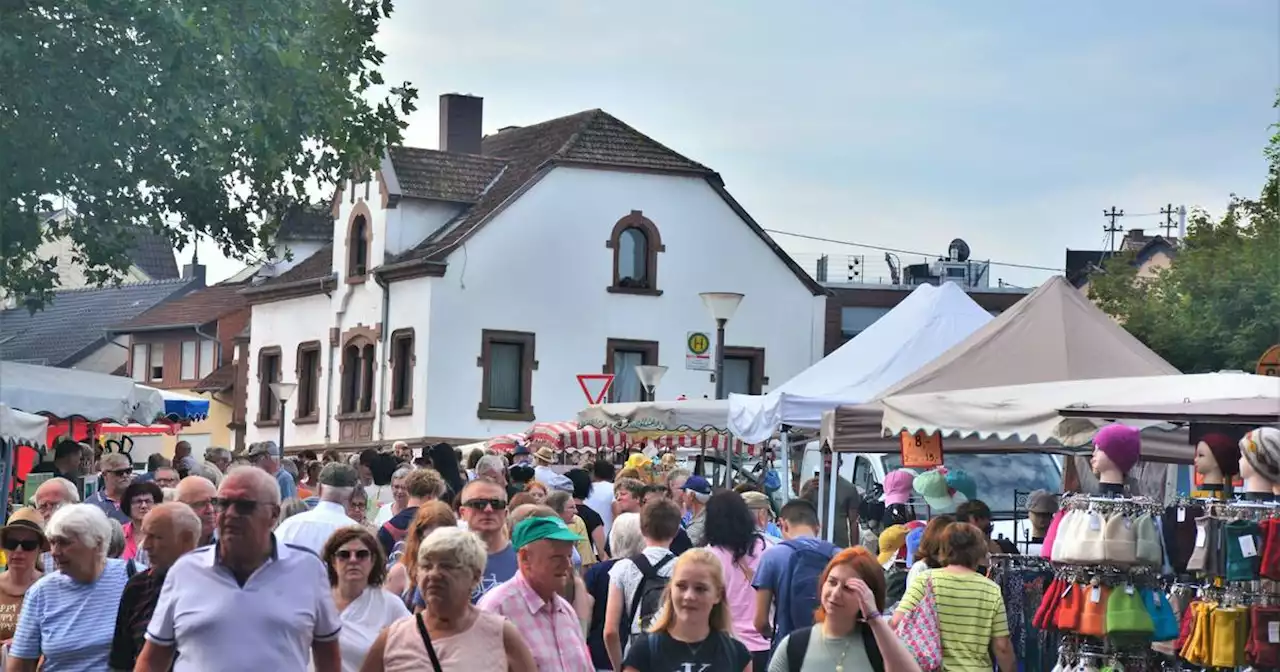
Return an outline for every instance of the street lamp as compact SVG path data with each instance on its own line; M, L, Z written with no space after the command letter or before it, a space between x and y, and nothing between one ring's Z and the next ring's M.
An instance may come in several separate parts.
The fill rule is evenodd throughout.
M285 414L287 401L292 397L297 387L297 383L277 382L272 382L269 386L273 394L279 402L280 407L279 420L279 454L275 459L282 459L284 455L285 435Z
M647 401L656 401L656 388L662 378L667 371L669 367L658 365L636 365L635 370L638 378L647 396Z
M715 399L726 399L725 391L724 370L725 325L733 315L744 297L742 293L718 292L705 292L700 294L704 304L711 314L717 325L716 348L714 371L715 379Z

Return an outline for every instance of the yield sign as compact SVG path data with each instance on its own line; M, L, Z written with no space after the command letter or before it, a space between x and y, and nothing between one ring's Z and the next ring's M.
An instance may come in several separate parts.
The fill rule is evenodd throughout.
M589 405L596 405L602 403L606 397L614 379L614 374L578 374L577 377L578 382L587 399Z

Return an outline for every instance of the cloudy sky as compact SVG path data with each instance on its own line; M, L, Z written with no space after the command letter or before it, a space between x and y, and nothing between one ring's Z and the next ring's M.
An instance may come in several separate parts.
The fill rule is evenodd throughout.
M1280 4L1272 0L1078 0L1074 2L808 1L785 3L745 0L602 2L575 0L445 2L433 0L399 0L378 41L388 54L387 81L411 81L421 92L420 110L409 120L408 145L437 147L437 95L449 91L485 97L485 131L532 123L590 108L602 108L678 151L719 171L734 194L765 228L938 255L955 236L969 241L975 259L1060 269L1066 249L1097 249L1104 239L1102 211L1114 205L1133 215L1152 213L1169 203L1219 210L1231 192L1256 194L1266 170L1261 152L1276 114L1271 105L1280 82ZM778 240L808 266L818 253L866 255L870 279L885 275L882 251L778 236ZM1035 285L1053 272L993 265L992 278ZM211 261L211 275L224 278L238 268L237 261ZM1154 230L1159 217L1129 216L1121 224Z

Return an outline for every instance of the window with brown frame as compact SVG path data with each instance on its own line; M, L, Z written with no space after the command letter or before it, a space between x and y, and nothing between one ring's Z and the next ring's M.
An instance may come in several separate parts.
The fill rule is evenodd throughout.
M607 342L605 364L602 371L614 375L608 397L608 402L639 402L647 400L646 392L641 384L635 367L641 365L657 365L659 361L659 342L653 341L608 338Z
M376 364L375 347L372 342L362 337L350 339L344 346L342 352L341 389L341 413L345 414L368 413L372 412L374 398Z
M633 211L616 223L606 246L613 251L612 284L607 288L609 292L631 294L657 296L662 294L657 282L658 253L665 251L658 229L651 220L643 216L642 211Z
M318 395L320 387L321 373L321 345L319 341L310 341L299 345L297 350L296 373L298 384L296 395L295 422L314 422L318 420Z
M406 415L412 413L413 401L413 371L415 362L414 347L414 329L401 329L392 332L390 340L390 360L392 375L391 408L388 412L389 415Z
M724 350L724 371L725 381L724 390L726 395L735 393L757 395L762 394L764 386L768 384L768 379L765 375L765 350L761 348L726 346Z
M347 278L348 282L362 280L368 271L369 254L368 233L368 219L362 214L354 217L349 232L347 243Z
M531 421L535 419L531 397L533 373L537 368L538 364L535 358L535 337L534 333L486 329L482 331L481 354L476 363L482 368L482 395L477 414L478 418L517 421Z
M279 402L269 385L281 381L281 348L277 346L272 346L259 349L258 360L259 403L258 414L258 425L279 423Z

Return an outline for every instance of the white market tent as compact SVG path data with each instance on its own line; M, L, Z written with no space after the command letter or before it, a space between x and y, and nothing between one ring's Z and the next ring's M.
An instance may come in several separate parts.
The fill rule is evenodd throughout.
M932 361L991 321L992 317L955 284L948 282L938 287L922 285L865 330L818 362L765 395L730 395L728 426L734 435L749 443L766 441L782 425L815 429L820 427L823 412L840 406L867 402Z
M1078 380L894 396L881 401L884 411L882 426L888 432L910 431L940 432L943 437L995 438L1043 444L1053 441L1065 446L1086 446L1104 421L1085 418L1067 418L1060 413L1063 408L1103 407L1124 404L1142 405L1189 404L1236 399L1268 400L1273 408L1280 408L1280 378L1233 372L1220 373ZM1127 419L1124 424L1140 428L1156 427L1162 421L1151 419Z
M900 446L896 434L886 439L882 423L886 403L898 396L1016 385L1097 379L1179 375L1178 370L1131 335L1061 277L1054 277L956 346L882 393L876 401L853 406L842 406L824 414L821 437L839 452L897 452ZM1192 452L1184 432L1164 432L1154 429L1144 433L1145 460L1189 462ZM944 440L944 452L990 453L1027 451L1026 445L996 437ZM993 407L993 417L1001 411Z
M0 361L0 402L14 409L66 419L77 417L93 422L107 420L123 424L134 423L148 425L164 413L165 403L159 391L136 384L129 378L94 372Z
M625 431L677 431L724 433L728 430L725 400L692 399L680 401L631 402L594 405L579 412L577 422L583 426L619 429Z
M0 444L7 443L23 443L36 446L43 446L47 443L48 420L44 417L12 409L7 405L0 402Z

